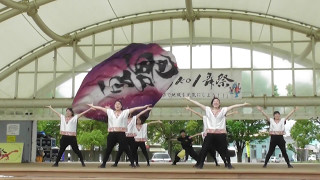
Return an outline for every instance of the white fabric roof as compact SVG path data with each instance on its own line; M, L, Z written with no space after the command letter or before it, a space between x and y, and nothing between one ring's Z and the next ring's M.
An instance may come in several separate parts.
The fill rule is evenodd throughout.
M38 10L38 14L44 23L54 32L59 35L65 35L88 26L126 16L134 16L137 14L146 13L154 11L167 11L173 12L179 9L186 9L186 0L96 0L92 1L82 0L69 0L67 1L54 1L40 6ZM320 7L320 1L316 0L224 0L193 0L192 3L195 13L197 8L209 10L214 9L252 12L270 17L274 16L294 21L312 26L316 31L320 26L320 21L316 18L320 17L320 12L317 7ZM0 70L1 69L25 54L53 40L42 31L30 16L26 12L1 21L1 17L13 9L7 7L1 3L9 0L0 0ZM64 70L69 71L72 67L72 48L68 47L58 49L58 65L57 70ZM241 21L233 21L233 38L237 41L248 41L249 37L249 22ZM154 41L170 39L169 31L170 21L154 21ZM227 39L229 35L229 22L224 19L221 20L217 19L213 22L213 33L215 38ZM189 38L188 21L180 19L173 19L173 38ZM135 27L134 42L148 42L150 34L150 23L136 24ZM253 40L269 41L269 26L255 23L253 25ZM130 26L126 26L122 28L115 29L115 42L126 44L131 42ZM208 19L195 20L195 36L200 37L204 35L208 37L209 30ZM280 41L283 40L290 41L290 30L274 27L274 40ZM96 35L96 44L103 43L111 43L111 35L109 30ZM39 61L39 71L52 70L52 61ZM96 47L96 56L102 55L106 52L111 51L111 47ZM295 52L302 53L309 43L302 43L295 46ZM294 36L295 40L310 40L306 35L295 32ZM275 47L287 51L291 48L289 44L275 44ZM40 87L44 80L51 76L42 74L39 78L38 87ZM90 36L81 40L78 44L90 44L92 41ZM81 47L87 56L91 58L91 47ZM24 71L34 71L34 62L23 68ZM15 77L11 75L5 81L8 86ZM84 63L82 59L77 57L76 66ZM52 54L48 54L40 58L53 59ZM122 48L124 46L119 46L114 49ZM30 79L34 78L30 74ZM320 49L317 45L316 49ZM310 60L310 53L308 57Z

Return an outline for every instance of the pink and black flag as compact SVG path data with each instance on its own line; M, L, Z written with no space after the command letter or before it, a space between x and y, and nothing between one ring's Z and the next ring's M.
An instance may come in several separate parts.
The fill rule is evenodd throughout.
M124 109L151 104L153 106L158 102L177 77L179 72L175 58L172 53L164 50L157 44L131 44L96 66L86 75L74 99L72 106L75 112L76 113L80 113L89 108L87 104L92 104L104 107L108 105L113 108L115 101L120 99ZM99 111L91 111L84 115L88 118L106 122L107 118L106 113Z

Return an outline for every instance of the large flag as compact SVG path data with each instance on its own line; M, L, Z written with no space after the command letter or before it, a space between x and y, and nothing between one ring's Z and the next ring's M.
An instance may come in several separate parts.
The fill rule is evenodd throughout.
M171 85L178 75L178 68L175 58L172 53L164 50L157 44L131 44L104 61L93 68L84 79L75 97L72 105L75 113L80 113L89 108L87 105L91 103L103 107L109 105L112 109L116 100L121 100L123 108L130 108L150 104L155 105ZM101 111L90 111L85 116L89 118L101 121L106 121L107 119L106 113Z

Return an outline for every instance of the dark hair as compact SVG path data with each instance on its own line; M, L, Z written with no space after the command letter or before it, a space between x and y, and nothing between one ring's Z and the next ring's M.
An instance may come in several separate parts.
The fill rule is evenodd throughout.
M123 110L123 107L122 102L119 98L118 100L116 100L114 104L117 102L119 102L121 105L121 110Z
M278 111L274 111L273 115L278 114L280 115L280 112Z
M69 110L72 114L72 116L74 116L74 112L72 108L67 108L66 111Z
M185 134L185 130L181 130L180 133L180 134L184 132Z
M220 99L216 97L213 97L213 98L210 105L212 106L214 100L217 99L219 102L220 104Z

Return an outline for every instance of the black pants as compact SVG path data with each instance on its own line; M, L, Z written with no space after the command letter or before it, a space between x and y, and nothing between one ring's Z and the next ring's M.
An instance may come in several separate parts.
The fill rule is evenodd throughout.
M134 137L126 137L126 140L129 147L129 150L133 156L134 154L135 142ZM119 147L119 151L118 151L116 156L115 163L117 165L124 150L123 148L120 149Z
M199 155L194 151L193 147L190 146L190 147L185 148L186 157L188 155L189 155L194 159L197 161L198 161L199 157ZM176 153L174 162L172 163L175 164L180 161L180 156L179 158L178 154L180 152Z
M62 155L69 144L72 148L75 153L77 154L80 159L81 163L83 163L83 157L81 152L78 147L76 136L70 136L62 135L62 136L60 140L60 147L57 158L55 163L58 164L62 156Z
M136 164L140 164L138 162L138 153L137 151L139 147L141 147L139 148L143 151L142 152L146 159L148 165L149 163L149 157L146 149L145 142L135 142L135 145L133 153L135 160Z
M220 155L222 159L225 159L227 164L230 165L231 165L229 152L228 151L228 143L226 138L226 134L216 134L208 133L204 140L201 151L200 152L199 162L196 163L200 165L201 166L203 166L205 158L206 158L208 152L213 149L217 150Z
M132 165L134 164L131 151L129 151L129 147L127 141L126 142L126 137L125 132L109 132L107 139L107 146L105 154L102 165L105 166L106 163L109 158L110 155L114 146L118 143L119 143L119 149L123 149L123 151L125 151ZM120 155L121 157L121 154Z
M274 152L275 150L275 146L276 148L277 144L280 149L282 153L282 155L285 159L285 160L288 165L290 164L288 156L286 152L285 143L286 145L285 139L284 141L283 135L271 135L271 137L269 149L265 160L265 164L267 164L271 156Z

